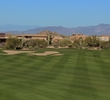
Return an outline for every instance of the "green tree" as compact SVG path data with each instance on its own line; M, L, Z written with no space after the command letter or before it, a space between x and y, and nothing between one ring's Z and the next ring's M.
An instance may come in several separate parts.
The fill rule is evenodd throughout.
M10 37L6 40L5 47L4 45L5 49L16 49L19 45L20 47L21 41L16 37Z
M100 48L105 49L109 49L110 47L110 40L108 41L100 41Z
M26 48L35 49L42 48L46 48L48 46L48 42L46 40L36 39L30 39L32 40L25 41L23 44L24 47Z
M58 48L59 46L59 40L56 40L52 42L52 44L54 48Z
M91 47L99 47L99 45L100 41L99 41L98 37L94 36L89 36L89 37L85 39L85 42L86 46Z
M59 41L59 46L64 47L72 45L71 41L68 39L63 39Z
M79 48L80 47L79 40L74 40L73 45L75 48Z

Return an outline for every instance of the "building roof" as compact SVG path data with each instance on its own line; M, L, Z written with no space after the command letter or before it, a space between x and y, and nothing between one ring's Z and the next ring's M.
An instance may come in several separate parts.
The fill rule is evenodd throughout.
M32 34L18 34L15 36L28 36L41 37L46 37L48 35L44 35Z

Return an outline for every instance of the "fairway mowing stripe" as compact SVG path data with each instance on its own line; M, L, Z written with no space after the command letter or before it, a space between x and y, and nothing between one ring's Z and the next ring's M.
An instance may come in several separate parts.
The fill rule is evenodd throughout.
M86 61L89 67L88 66L89 70L89 75L91 79L91 81L94 86L97 90L98 96L99 99L100 97L100 100L104 100L105 97L103 96L108 93L105 92L109 90L108 87L110 87L110 85L108 81L105 77L100 67L99 62L94 59L98 59L96 58L101 59L101 58L97 56L99 55L95 52L97 51L89 53L91 57L92 56L95 58L91 58L87 57L86 59L88 59L92 62L91 63L95 64L91 66L90 62L88 60ZM96 54L93 54L94 53Z
M38 97L42 97L39 99L41 100L43 99L41 98L45 98L42 100L44 100L47 98L49 99L47 100L64 100L65 99L65 95L62 95L58 92L60 91L56 91L52 89L51 90L49 86L48 88L42 87L44 88L39 88L35 89L38 90L34 92L36 93Z
M16 86L18 84L19 85L19 84L24 84L24 85L32 85L33 86L33 85L36 85L36 83L38 83L38 80L40 81L41 79L37 79L40 78L41 76L45 76L45 75L49 70L44 70L44 71L42 71L41 73L38 73L36 72L36 74L38 76L32 75L31 77L30 75L25 76L24 78L22 74L19 74L18 78L17 76L13 78L10 78L10 80L8 80L9 82L8 83L12 81L13 83L14 81L18 83L15 83ZM59 59L56 60L56 61L54 61L54 59L51 59L49 60L51 62L52 65L55 64L56 62L59 61ZM48 63L46 62L46 64L48 66L48 65L51 65ZM45 68L47 67L44 65ZM53 58L52 56L51 58ZM45 64L44 62L43 64ZM41 70L43 70L42 68ZM13 80L11 80L11 79L13 79ZM21 79L21 81L19 79ZM55 62L55 63L52 63ZM40 74L38 75L38 74ZM15 80L13 81L13 80ZM60 58L60 57L59 58ZM51 61L52 61L52 62ZM18 80L18 81L17 81ZM6 82L5 82L6 83ZM14 83L13 84L14 84Z
M24 73L25 74L24 71L28 70L27 71L30 71L31 69L30 68L33 65L33 61L34 63L39 64L37 63L38 58L33 60L32 57L30 58L30 63L31 63L31 65L29 65L29 62L25 62L24 59L29 59L27 56L24 56L22 57L21 55L19 56L17 55L18 57L17 61L19 61L19 63L15 64L15 62L11 62L11 64L9 64L9 66L7 64L8 68L5 68L4 70L1 70L2 71L2 78L3 76L6 75L6 77L5 78L9 78L9 75L10 77L12 76L13 77L16 76L17 72L19 75ZM44 60L46 60L46 58L44 59L44 58L41 59L40 57L41 61L40 62L41 62L41 64L44 64ZM12 64L15 64L16 66L11 66ZM27 66L25 64L27 64ZM10 75L12 75L10 76ZM16 55L15 55L16 56ZM9 56L8 56L9 57ZM20 57L21 56L21 57ZM20 58L21 58L21 59ZM31 59L32 59L32 60ZM41 62L42 61L42 62ZM18 65L18 66L17 66ZM5 67L5 66L4 66ZM40 67L40 66L39 66ZM37 68L36 68L37 69ZM35 71L35 70L34 70ZM8 77L7 77L8 76Z
M62 71L60 75L55 79L57 80L53 80L51 83L51 84L47 84L46 87L48 85L48 88L50 86L53 91L53 94L55 90L57 92L61 95L65 97L62 99L66 98L64 99L68 100L66 99L70 100L72 97L68 95L71 93L67 92L71 89L69 88L73 88L71 86L71 82L73 78L73 72L74 66L76 62L77 61L73 61L73 55L69 55L68 59L64 66L65 66Z
M33 90L30 90L33 91L33 92L29 92L29 91L22 91L22 92L17 93L16 98L18 98L17 100L53 100L43 96L41 95L36 95L37 93L35 93ZM34 92L34 93L33 93Z
M68 57L62 57L58 60L59 61L52 66L53 67L52 70L50 70L50 72L45 75L43 75L40 77L40 80L38 80L39 84L36 85L40 85L41 87L44 86L45 89L44 82L46 84L47 87L47 84L49 85L49 84L52 84L53 83L53 80L57 81L56 78L59 77L65 65L66 61L68 62ZM51 93L52 91L49 92L48 90L51 90L51 88L49 87L50 89L45 90L43 89L42 92L43 92L43 90L44 90L44 92L47 92L52 95L52 94L55 95L56 94L58 96L58 95L61 97L64 97L65 95L60 95L56 93ZM37 94L39 94L39 91L41 91L41 90L38 90L38 93ZM60 66L57 66L57 65L60 65ZM64 61L64 63L62 63ZM47 83L47 82L49 82ZM43 94L45 94L43 93ZM50 82L51 81L51 82ZM37 88L37 87L36 87ZM39 87L38 87L39 88ZM59 97L58 98L59 98Z
M107 78L109 81L110 83L110 63L105 63L103 59L103 57L101 57L101 52L97 51L98 52L93 52L93 55L95 60L99 65L106 79ZM109 56L108 60L110 58Z
M88 70L85 57L85 51L81 51L83 52L79 52L78 58L76 66L74 70L74 76L73 81L71 85L72 89L70 90L70 94L72 94L74 96L83 96L92 98L96 98L97 94L97 90L95 89L91 83L90 77L88 73L89 70Z
M101 87L100 89L100 93L99 91L101 97L104 98L107 97L105 98L109 98L110 88L109 89L110 85L110 84L108 85L107 83L110 83L110 64L109 63L105 63L103 59L103 51L101 52L96 51L98 52L93 52L93 55L97 64L98 64L101 70L103 76L105 76L104 79L109 81L107 82L108 81L99 82L101 83L97 86ZM107 58L110 59L110 57ZM96 58L96 56L97 56L97 57ZM103 85L104 84L106 85ZM102 97L102 96L103 96L104 97Z
M64 100L66 96L67 95L63 95L63 94L59 92L65 92L63 91L56 91L56 90L49 87L47 88L44 87L41 89L42 88L38 89L37 87L37 95L40 96L38 95L49 98L50 100L54 100L52 99L57 100Z
M46 56L45 58L44 56L41 60L42 61L38 63L37 62L35 67L35 64L34 66L32 61L31 63L33 64L30 66L26 66L28 67L20 70L16 69L12 71L5 73L4 72L5 75L1 77L5 77L8 81L8 79L12 80L10 79L14 80L18 79L20 81L19 79L23 80L21 81L25 80L29 80L30 77L30 79L35 78L34 74L33 77L29 75L32 73L37 73L38 70L41 69L44 64L48 62L47 61L51 61L53 57L50 57L52 58L47 60ZM47 62L44 63L45 60ZM27 63L29 63L28 61ZM36 60L37 60L37 59L36 58ZM23 65L24 65L24 64L23 63ZM38 65L39 65L39 66L38 67ZM23 66L22 65L22 67L23 67ZM35 68L36 67L36 70ZM33 70L33 68L34 68L34 69Z
M38 73L37 71L34 73L29 73L29 75L34 77L35 77L30 79L36 79L37 81L37 77L39 77L44 74L44 76L46 72L47 73L50 69L52 67L49 65L52 65L58 61L58 59L56 60L54 60L54 57L52 57L49 59L48 57L48 60L43 60L42 59L42 64L37 64L37 65L40 69ZM37 73L37 76L36 77L35 76ZM47 57L45 57L46 59L47 59ZM45 63L43 62L45 61ZM59 58L60 60L60 57ZM49 62L49 63L48 64L48 62ZM49 64L50 63L52 64ZM48 69L49 67L49 70Z
M53 80L59 75L62 70L64 66L57 66L57 64L61 64L62 60L62 58L65 59L62 57L61 57L57 58L57 59L54 63L52 62L53 60L48 63L52 63L50 64L52 65L48 64L45 65L46 67L51 66L51 69L49 70L50 71L43 74L40 74L42 75L35 78L37 79L34 79L30 80L31 85L33 83L37 85L35 86L40 85L44 85L44 84Z
M65 55L61 56L47 56L43 57L39 56L28 56L24 54L13 55L7 56L1 56L3 57L2 59L0 55L1 60L0 71L0 100L52 100L109 100L110 90L110 86L108 78L107 79L101 69L102 65L103 67L105 65L104 71L105 71L109 72L109 68L106 67L110 65L109 61L105 62L104 58L110 58L109 56L103 56L104 53L108 54L104 51L104 52L100 51L100 57L98 56L97 51L87 51L64 49L58 49L58 51L63 51L61 52ZM101 62L102 61L97 58L103 58L103 62ZM93 52L95 52L95 57L93 56ZM100 63L102 64L101 68L100 66L99 62ZM107 73L107 74L109 78L109 74ZM6 61L2 60L7 59ZM8 62L8 61L12 61L13 62ZM13 59L11 60L7 60L9 59Z
M0 88L0 100L18 100L15 95L14 91L10 90L12 89L8 89L1 87Z
M104 78L104 76L102 76L102 74L100 70L99 65L96 63L95 58L94 58L92 53L94 52L89 52L89 56L90 56L92 57L87 57L86 55L86 60L87 58L86 62L88 66L89 70L89 75L91 79L91 81L95 88L96 88L98 91L97 86L94 85L95 80L96 82L100 81L98 82L106 80ZM89 62L88 60L89 58ZM88 52L87 53L88 55ZM91 65L91 63L92 63L92 64Z
M8 65L14 65L14 64L19 66L18 68L21 67L21 65L24 62L24 57L26 59L28 58L24 56L21 56L21 57L17 55L10 55L10 56L7 56L2 58L4 60L4 64L7 64L7 66L3 66L5 68L6 67L8 71L10 69L10 66L8 67ZM11 68L14 68L15 66L11 66ZM17 58L16 60L15 58ZM11 61L9 61L10 59ZM16 63L18 63L16 64ZM4 70L6 70L4 69ZM11 59L12 59L12 60ZM8 68L7 67L8 67ZM8 69L9 68L9 69Z
M22 64L24 61L24 57L26 59L28 58L24 56L22 57L21 55L21 57L17 55L10 55L12 56L7 56L7 60L8 59L12 59L15 61L11 62L8 63L10 64L7 64L8 62L5 62L7 65L4 65L4 69L0 70L1 72L2 70L2 76L14 73L16 73L16 71L19 71L17 70L22 69L23 65L22 67L23 64ZM5 60L6 58L2 58ZM15 58L16 58L18 59L13 59ZM12 58L10 58L10 57L11 57ZM7 66L8 66L8 67L7 68Z

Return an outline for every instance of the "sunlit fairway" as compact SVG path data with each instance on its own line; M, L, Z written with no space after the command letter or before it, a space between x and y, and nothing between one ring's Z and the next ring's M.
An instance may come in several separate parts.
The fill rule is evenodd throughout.
M26 53L11 55L3 55L3 53L1 49L0 52L0 100L110 100L110 50L98 50L94 51L90 50L80 50L74 49L70 48L72 49L42 49L35 52L56 51L57 51L64 55L55 56L51 55L45 56L27 55Z

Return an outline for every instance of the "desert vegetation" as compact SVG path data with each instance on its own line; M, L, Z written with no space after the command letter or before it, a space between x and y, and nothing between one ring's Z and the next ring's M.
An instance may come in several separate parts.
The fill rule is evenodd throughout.
M21 45L21 41L16 37L9 37L6 41L5 45L4 43L4 48L7 49L15 49Z
M48 46L48 42L44 40L37 39L31 40L33 39L26 41L23 43L23 47L26 48L30 48L28 49L35 50L41 48L46 48Z
M37 39L24 40L22 37L22 40L20 40L16 37L10 37L7 39L5 45L4 43L4 48L7 49L15 49L19 47L22 48L26 48L30 50L33 50L41 48L46 48L46 47L51 45L52 46L56 48L61 47L78 48L83 49L81 48L85 49L84 48L88 49L92 48L93 50L93 48L102 49L109 49L110 47L110 38L109 41L102 41L96 36L89 36L85 39L79 38L80 39L75 39L71 41L69 38L70 37L65 37L61 39L57 39L53 41L52 40L52 36L50 35L48 35L47 40Z
M102 41L96 36L90 36L88 37L84 40L80 38L76 40L74 40L73 44L75 48L81 48L81 49L83 48L88 49L92 49L90 48L95 49L93 48L102 49L110 49L110 38L109 41Z
M82 34L73 34L73 38L70 36L64 36L54 32L46 31L42 31L44 32L39 33L37 39L36 36L38 35L32 34L32 35L30 34L26 36L22 34L23 35L9 36L6 40L6 42L0 43L0 47L6 49L16 49L20 48L23 49L25 48L31 50L35 50L41 48L47 48L49 46L53 46L55 48L63 47L74 48L85 49L83 48L88 49L92 49L90 48L95 49L93 48L102 49L110 49L110 39L106 41L105 40L101 40L99 36L94 36L96 35L91 36L87 36ZM41 36L40 38L38 37ZM34 36L36 37L33 37Z

